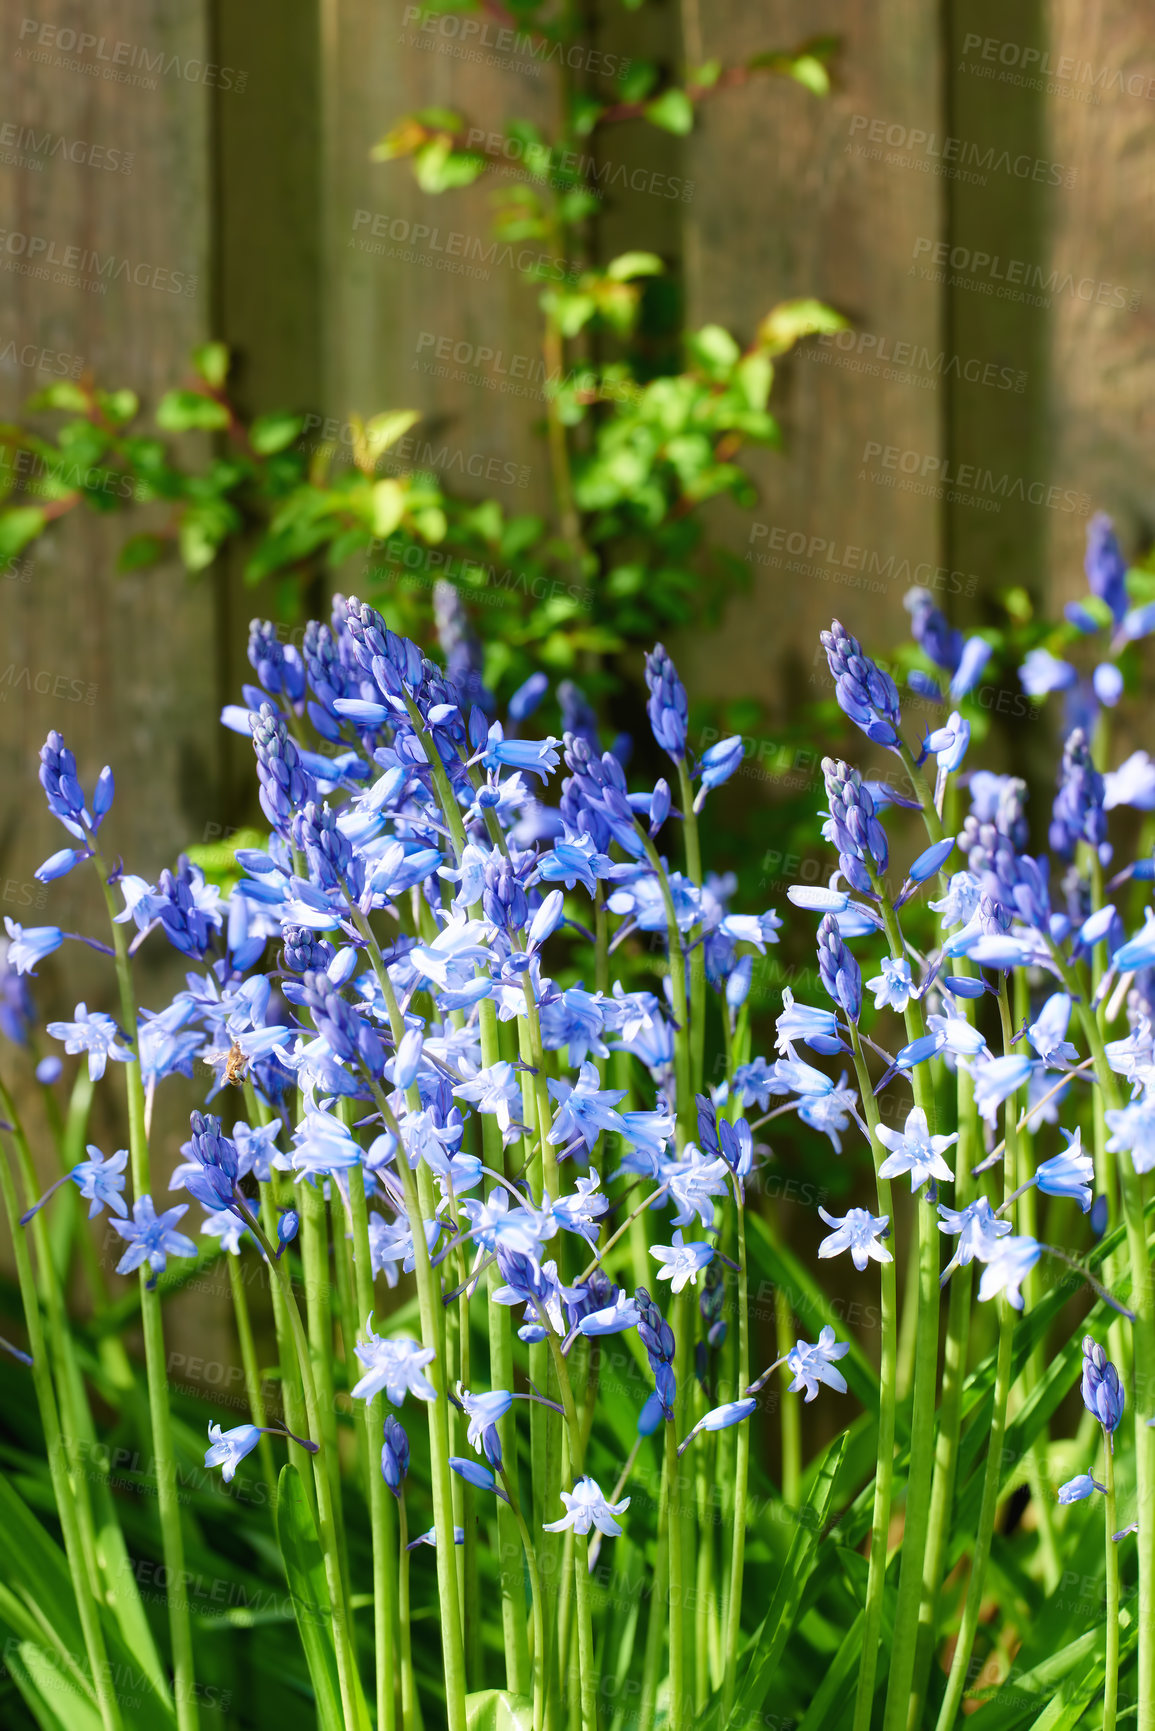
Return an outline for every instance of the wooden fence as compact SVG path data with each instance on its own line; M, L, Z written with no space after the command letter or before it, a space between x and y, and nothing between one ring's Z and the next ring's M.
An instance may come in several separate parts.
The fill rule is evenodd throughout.
M816 631L836 612L880 642L900 619L902 590L921 577L966 621L1000 585L1075 592L1088 511L1109 508L1129 548L1148 537L1155 510L1152 200L1155 141L1155 16L1123 0L969 1L690 0L631 13L603 5L587 34L591 52L735 61L821 33L839 38L832 96L821 101L795 83L765 76L708 101L686 140L632 123L609 130L599 148L644 190L611 199L596 228L600 253L654 246L683 277L689 322L720 321L748 338L766 308L788 296L817 294L847 314L855 329L836 343L811 342L781 367L775 393L786 449L754 460L763 498L752 515L722 514L722 535L751 564L752 588L715 634L679 646L687 682L700 693L754 692L775 716L810 685ZM403 0L162 4L160 0L22 0L0 25L1 365L5 415L65 367L136 389L148 404L181 376L194 343L219 335L237 347L245 407L307 406L324 419L412 405L456 452L509 464L508 505L542 497L546 473L535 404L430 369L439 342L519 356L530 346L532 292L506 267L469 280L436 268L437 253L411 244L419 223L485 236L491 195L485 183L430 205L406 166L371 163L369 148L395 115L425 104L454 107L496 131L511 114L550 115L549 70L454 28L426 30ZM154 875L180 842L227 823L236 808L235 767L215 716L238 682L250 599L229 563L194 582L174 567L122 577L113 569L125 521L73 516L0 583L4 649L0 656L1 910L28 923L39 902L32 871L59 839L34 790L35 753L49 726L65 732L89 777L111 760L122 791L118 834L129 868ZM76 930L95 913L71 879L53 889L53 918ZM143 1000L159 1003L172 958L148 963ZM92 253L118 260L111 278L95 274ZM403 242L371 251L374 228ZM96 975L81 961L75 995Z

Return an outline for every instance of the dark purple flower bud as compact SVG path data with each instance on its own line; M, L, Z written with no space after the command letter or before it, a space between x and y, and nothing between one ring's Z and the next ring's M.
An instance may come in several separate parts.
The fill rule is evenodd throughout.
M688 704L685 690L672 661L663 645L658 644L646 657L645 676L649 694L647 710L655 740L679 764L685 757L688 722Z
M283 1249L296 1238L299 1230L299 1215L296 1209L290 1207L282 1210L279 1214L277 1222L277 1238L280 1245Z
M1103 513L1096 513L1088 523L1085 562L1085 570L1089 586L1093 594L1106 603L1116 624L1120 622L1127 610L1127 597L1125 584L1126 566L1110 517Z
M486 863L484 888L482 898L486 918L502 931L523 931L529 919L528 899L513 861L505 856L491 855Z
M302 974L308 971L324 972L332 961L335 952L331 944L310 928L301 926L287 925L282 928L284 947L282 953L282 965L286 971Z
M1097 848L1106 838L1105 788L1103 777L1094 766L1086 733L1080 728L1075 728L1065 742L1056 798L1054 803L1049 833L1050 845L1055 852L1068 859L1073 855L1078 841L1083 840Z
M841 937L836 918L827 914L820 923L817 936L819 971L823 986L832 1000L840 1005L850 1020L857 1023L862 1008L862 977L859 965Z
M1125 1404L1125 1395L1116 1367L1107 1359L1104 1349L1089 1335L1082 1340L1083 1364L1081 1390L1085 1406L1101 1424L1108 1434L1113 1433L1121 1421Z
M830 629L821 633L821 640L835 684L836 699L845 714L875 743L894 749L898 746L898 728L901 719L899 698L893 679L862 653L859 642L835 619Z
M386 1484L396 1497L400 1498L401 1488L408 1471L410 1449L407 1434L401 1424L392 1414L384 1420L384 1437L381 1456L381 1468Z
M293 814L318 795L315 779L302 765L296 744L288 734L284 718L271 704L263 704L258 714L248 717L256 753L261 805L271 825L287 839L290 833Z
M953 675L959 666L963 650L963 638L961 632L951 627L928 590L917 586L908 591L904 597L904 605L910 614L912 635L929 659L942 670Z

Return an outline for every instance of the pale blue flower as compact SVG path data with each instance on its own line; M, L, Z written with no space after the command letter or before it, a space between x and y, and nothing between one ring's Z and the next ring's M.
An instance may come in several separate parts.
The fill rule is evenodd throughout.
M430 1401L437 1398L435 1389L424 1374L424 1368L436 1357L433 1349L425 1349L410 1337L383 1338L374 1333L371 1313L366 1324L366 1341L355 1346L356 1355L365 1373L350 1391L354 1398L370 1400L383 1390L392 1405L401 1407L408 1392L423 1400Z
M1011 1055L977 1060L973 1066L974 1100L977 1111L988 1123L993 1123L999 1106L1011 1096L1029 1079L1033 1066L1032 1059L1021 1055Z
M929 902L930 908L942 915L941 922L944 929L969 923L978 909L981 887L977 879L969 871L961 871L953 874L948 881L947 893L941 900Z
M698 1274L710 1265L715 1253L711 1245L701 1241L684 1242L681 1228L673 1233L671 1246L654 1245L649 1254L662 1265L658 1272L658 1280L670 1280L672 1294L680 1293L688 1282L696 1287Z
M19 975L30 974L34 977L37 964L61 946L64 936L60 929L52 926L34 927L23 927L8 916L4 917L9 941L5 948L4 957L6 964Z
M801 1100L797 1109L799 1120L828 1136L837 1154L842 1152L841 1134L848 1129L857 1103L857 1091L844 1087L846 1076L844 1072L838 1086L822 1097L808 1097Z
M187 1211L186 1203L176 1206L157 1215L152 1198L148 1194L137 1197L133 1203L133 1220L112 1219L111 1225L129 1244L117 1266L116 1273L130 1273L147 1262L155 1277L165 1270L168 1255L195 1258L197 1251L195 1242L176 1229L176 1223Z
M1109 811L1121 806L1129 806L1138 810L1149 811L1155 809L1155 766L1146 750L1136 750L1115 770L1104 774L1104 809Z
M108 1059L123 1062L135 1062L133 1052L118 1043L120 1031L111 1016L103 1012L89 1012L85 1003L79 1002L75 1009L75 1020L71 1022L58 1021L47 1024L46 1030L52 1037L64 1041L66 1053L73 1055L83 1052L87 1053L90 1079L95 1082L103 1077Z
M874 1217L866 1208L852 1207L844 1217L835 1217L819 1206L818 1213L828 1226L835 1229L819 1244L818 1253L820 1259L828 1259L849 1249L856 1269L860 1272L864 1271L870 1258L884 1264L893 1260L892 1255L879 1240L880 1236L889 1225L889 1216Z
M846 1392L847 1386L845 1379L835 1367L836 1361L849 1352L849 1342L836 1342L833 1328L828 1325L821 1330L817 1344L811 1344L799 1339L785 1358L793 1377L788 1390L793 1393L805 1387L805 1400L809 1402L816 1398L821 1383L840 1393Z
M483 1451L483 1433L494 1425L510 1410L513 1400L512 1393L502 1390L474 1394L458 1386L458 1397L468 1417L467 1441L479 1454Z
M702 1416L679 1445L677 1452L680 1457L696 1435L703 1431L718 1431L743 1421L751 1415L757 1406L756 1398L748 1397L720 1405Z
M887 956L881 961L881 974L867 982L870 989L875 992L875 1010L890 1008L901 1014L905 1010L910 999L918 996L912 980L910 965L906 958L897 959Z
M222 1250L231 1255L239 1255L242 1243L249 1229L241 1218L230 1209L225 1208L208 1214L202 1224L201 1234L216 1237L220 1242Z
M1042 1246L1032 1237L1012 1235L1001 1240L990 1249L979 1285L978 1298L984 1303L1003 1292L1011 1306L1020 1312L1025 1304L1019 1287L1041 1256Z
M1066 993L1056 992L1047 999L1034 1023L1027 1027L1027 1038L1040 1059L1045 1063L1055 1065L1077 1061L1079 1055L1075 1046L1066 1039L1072 1006L1070 997Z
M1106 1487L1093 1478L1090 1474L1085 1473L1076 1476L1061 1486L1057 1492L1058 1501L1063 1504L1069 1504L1086 1499L1097 1491L1106 1495Z
M908 1114L903 1132L879 1124L876 1130L877 1139L891 1151L878 1170L882 1178L910 1175L912 1193L919 1190L930 1180L950 1181L953 1177L951 1169L942 1158L944 1151L958 1141L958 1132L947 1135L930 1135L925 1111L916 1106Z
M620 1536L622 1529L616 1518L622 1515L630 1505L631 1498L627 1497L617 1505L609 1503L594 1479L586 1474L577 1480L572 1492L561 1491L560 1495L566 1510L566 1514L554 1523L543 1523L543 1531L560 1532L572 1527L576 1535L588 1534L592 1526L606 1537Z
M1062 1131L1068 1142L1067 1149L1040 1164L1035 1174L1034 1182L1044 1194L1077 1200L1084 1214L1090 1211L1094 1178L1094 1165L1091 1157L1083 1153L1081 1145L1081 1128L1076 1128L1074 1132Z
M211 1446L206 1452L204 1464L206 1468L221 1466L223 1480L227 1483L232 1481L238 1465L257 1445L262 1434L262 1429L248 1422L222 1433L219 1423L213 1422L207 1427Z
M1040 647L1029 652L1020 669L1020 680L1025 691L1032 697L1044 696L1055 691L1066 689L1077 683L1078 674L1071 664L1058 659L1045 649Z
M953 1210L940 1203L938 1207L940 1233L958 1236L959 1242L943 1278L957 1266L967 1266L977 1257L982 1261L989 1261L996 1249L1000 1239L1009 1236L1012 1231L1012 1222L996 1218L989 1201L985 1196L981 1196L962 1210Z
M1155 1101L1146 1095L1120 1108L1105 1111L1106 1123L1112 1134L1106 1145L1108 1152L1129 1152L1135 1172L1143 1174L1155 1167Z
M91 1203L88 1218L93 1220L105 1206L119 1216L127 1216L127 1210L123 1195L126 1181L125 1170L128 1160L128 1150L121 1149L105 1159L97 1145L87 1144L86 1150L90 1158L74 1167L70 1175L85 1199Z
M624 1122L615 1108L628 1092L623 1089L601 1089L597 1066L588 1060L581 1065L578 1082L572 1086L549 1079L547 1088L560 1105L546 1139L552 1146L566 1146L580 1138L588 1153L592 1154L602 1131L624 1133Z

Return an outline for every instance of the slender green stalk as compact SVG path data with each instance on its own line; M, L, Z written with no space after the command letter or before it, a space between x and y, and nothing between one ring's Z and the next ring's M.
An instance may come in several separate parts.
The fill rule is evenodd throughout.
M945 1695L938 1717L936 1731L949 1731L954 1724L962 1698L977 1626L999 1495L1006 1416L1011 1377L1011 1361L1015 1314L1005 1297L999 1297L999 1330L994 1391L994 1409L984 1476L982 1501L962 1622L953 1656Z
M312 1458L317 1514L318 1535L329 1595L339 1686L348 1731L361 1731L368 1723L356 1665L351 1623L338 1544L329 1465L323 1458L326 1450L323 1444ZM236 1204L264 1251L271 1270L281 1288L295 1346L310 1438L315 1441L325 1433L312 1371L310 1343L296 1303L289 1274L276 1254L276 1249L244 1201Z
M501 1465L498 1469L509 1500L509 1508L519 1535L529 1571L531 1583L531 1610L534 1634L533 1647L533 1731L542 1731L544 1715L544 1665L545 1643L543 1607L539 1569L535 1549L514 1490L512 1480L506 1466Z
M934 1207L924 1198L915 1198L918 1254L914 1376L909 1477L890 1672L884 1723L885 1731L905 1731L911 1695L923 1593L923 1569L929 1522L934 1453L940 1299L939 1276L939 1237ZM924 1066L919 1065L911 1073L916 1103L925 1115L929 1133L935 1133L935 1101ZM880 882L874 880L893 959L906 956L898 921ZM926 1032L921 1002L911 998L904 1013L908 1040L916 1040Z
M185 1580L185 1556L167 1382L167 1368L159 1294L150 1287L150 1271L146 1263L139 1271L141 1311L163 1557L169 1583ZM197 1731L199 1715L188 1595L178 1589L165 1595L173 1659L173 1687L179 1731ZM98 850L93 857L109 916L124 1031L135 1050L139 1052L136 1006L124 927L116 921L115 899L104 858ZM135 1199L152 1192L143 1085L138 1060L123 1064L128 1112L130 1159Z
M85 1562L73 1491L66 1468L66 1451L60 1428L30 1254L20 1221L15 1189L7 1158L0 1156L0 1191L11 1234L32 1359L31 1373L44 1433L48 1465L96 1701L104 1731L120 1731L121 1718L112 1687L103 1634Z
M398 1500L399 1549L398 1554L398 1603L400 1635L400 1671L403 1731L421 1731L422 1720L413 1667L410 1610L410 1556L408 1550L408 1528L405 1502L403 1493Z
M341 1567L347 1600L349 1587L342 1501L332 1360L333 1344L326 1210L321 1190L307 1179L300 1186L300 1230L311 1375L316 1387L316 1404L320 1430L309 1430L313 1440L323 1444L315 1463L323 1466L329 1480L336 1551Z
M669 1725L672 1731L687 1731L693 1706L687 1695L685 1656L684 1615L685 1587L677 1448L673 1425L667 1422L664 1427L668 1493L669 1649Z
M690 1042L692 1075L695 1092L701 1092L703 1084L705 1027L706 987L705 953L700 938L702 929L696 925L690 935L693 946L690 953ZM687 873L693 883L700 888L702 881L701 853L697 813L693 810L694 792L684 759L678 763L679 780L683 811L683 827Z
M1004 1294L999 1299L999 1329L991 1427L984 1477L982 1500L962 1621L952 1659L947 1687L937 1722L937 1731L951 1731L962 1700L977 1627L997 1510L1003 1464L1003 1448L1011 1381L1011 1364L1015 1311ZM1018 1119L1017 1094L1010 1095L1005 1106L1004 1199L1012 1196L1017 1164ZM1014 1030L1005 977L1000 980L999 1002L1004 1052L1009 1054Z
M262 1386L247 1295L239 1256L227 1255L235 1320L252 1423L263 1429L267 1422ZM269 1493L270 1509L275 1511L277 1476L269 1435L262 1434L258 1446L261 1467Z
M392 1567L393 1544L391 1499L380 1469L379 1448L383 1432L382 1395L363 1403L363 1423L367 1465L373 1566L375 1665L377 1705L377 1731L393 1731L396 1721L394 1674L396 1663L398 1596L396 1575ZM357 1313L367 1319L373 1307L373 1281L366 1198L360 1170L355 1169L350 1176L350 1213L353 1230Z
M750 1425L743 1422L736 1427L733 1485L734 1500L729 1581L727 1590L721 1723L726 1724L733 1708L736 1691L738 1652L740 1643L747 1515ZM743 1398L750 1381L748 1278L744 1212L734 1180L737 1231L738 1291L738 1367L735 1399Z
M428 1417L443 1663L448 1731L465 1731L465 1665L454 1536L447 1393L445 1383L443 1313L423 1227L424 1220L432 1216L432 1207L423 1208L419 1192L420 1177L428 1178L427 1168L419 1176L410 1169L401 1130L380 1087L374 1091L385 1122L397 1138L399 1152L396 1164L401 1180L406 1212L412 1228L422 1345L436 1354L426 1373L436 1392L435 1399L426 1402Z
M1136 1539L1139 1567L1137 1725L1145 1730L1155 1725L1155 1429L1137 1420L1134 1432L1138 1529ZM1135 1316L1131 1331L1133 1354L1131 1382L1132 1406L1149 1406L1155 1383L1155 1296L1150 1269L1145 1213L1145 1185L1129 1155L1117 1162L1132 1279L1130 1302ZM1118 1081L1107 1059L1101 1030L1073 969L1066 966L1056 946L1051 950L1075 1002L1092 1058L1105 1109L1119 1107Z
M860 1662L854 1710L854 1731L869 1731L875 1690L881 1635L893 1482L897 1360L897 1304L896 1263L893 1257L880 1265L880 1314L881 1338L879 1424L867 1587ZM885 1153L878 1136L880 1117L856 1025L850 1031L855 1068L875 1166L878 1214L888 1217L893 1235L893 1207L890 1181L878 1175Z
M1118 1551L1113 1535L1117 1528L1117 1513L1112 1438L1105 1432L1105 1486L1106 1646L1104 1694L1103 1731L1116 1731L1120 1643L1120 1585Z
M970 1263L956 1268L951 1278L948 1317L945 1335L942 1386L917 1646L908 1728L921 1724L936 1636L944 1559L956 1478L973 1293L973 1271ZM971 1201L973 1149L976 1127L971 1076L959 1065L956 1076L956 1095L959 1138L955 1151L954 1207L960 1210Z

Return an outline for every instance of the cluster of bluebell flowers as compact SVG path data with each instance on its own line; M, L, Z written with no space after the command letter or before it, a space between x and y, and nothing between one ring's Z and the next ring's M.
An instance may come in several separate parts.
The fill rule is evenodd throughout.
M556 692L560 734L525 732L550 687L536 674L498 717L454 595L439 593L444 667L357 599L341 597L295 649L255 621L248 650L255 678L222 720L252 742L266 836L235 851L236 879L224 890L186 857L152 881L129 874L102 846L115 789L106 769L86 796L72 752L54 732L41 753L41 784L71 843L39 868L45 883L90 864L106 892L119 999L47 1027L92 1077L125 1076L131 1146L106 1158L95 1144L62 1176L121 1239L118 1272L140 1274L151 1380L168 1264L213 1256L264 1265L273 1306L283 1415L272 1419L250 1378L250 1422L211 1431L205 1462L228 1482L285 1449L277 1506L307 1508L324 1566L337 1690L346 1724L365 1724L366 1704L342 1531L337 1409L354 1414L371 1518L378 1721L417 1723L407 1616L410 1566L436 1571L447 1723L464 1731L479 1676L460 1592L486 1542L500 1594L505 1683L535 1731L554 1723L573 1668L584 1731L598 1724L591 1558L638 1517L638 1463L656 1460L664 1594L652 1596L650 1652L668 1655L668 1724L680 1731L715 1693L726 1723L738 1698L751 1442L786 1398L855 1391L872 1409L873 1487L837 1512L848 1544L868 1550L853 1725L867 1731L883 1688L887 1726L929 1710L948 1731L965 1690L998 1505L1007 1417L1040 1374L1015 1329L1046 1322L1044 1269L1058 1262L1125 1339L1121 1371L1089 1337L1082 1356L1083 1397L1112 1449L1132 1422L1136 1479L1141 1678L1155 1673L1155 1439L1123 1379L1155 1375L1142 1178L1155 1163L1155 914L1128 938L1122 890L1152 877L1149 859L1120 866L1108 833L1113 809L1155 807L1155 770L1107 763L1108 666L1151 626L1128 606L1113 539L1096 520L1087 562L1093 597L1069 629L1113 634L1087 689L1032 653L1021 675L1029 692L1084 691L1067 730L1051 813L1032 827L1024 781L971 767L968 704L992 647L953 629L925 590L907 597L915 643L927 663L909 683L944 719L908 739L898 683L837 620L822 638L839 707L886 764L886 775L825 758L818 821L832 852L829 881L790 888L800 920L814 919L815 1003L784 990L771 1054L754 1051L753 966L779 938L780 916L734 910L735 882L703 871L698 816L742 760L739 738L692 753L685 688L662 645L646 658L647 717L666 775L631 787L628 740L603 748L595 715L573 684ZM787 1118L843 1158L863 1201L814 1213L816 1259L848 1259L879 1291L880 1371L812 1295L781 1306L767 1370L750 1306L747 1215L771 1152L766 1125ZM964 1381L978 1340L989 1348L968 1592L956 1614L941 1589L956 1560L947 1531L966 1423L978 1423ZM157 1087L208 1073L213 1079L162 1198L154 1186L148 1135ZM2 1013L21 1036L29 1021L25 982L69 934L10 923ZM160 1009L135 1007L130 959L147 942L167 942L185 960L185 985ZM1085 1472L1053 1491L1045 1415L1026 1439L1041 1522L1105 1486ZM157 1433L166 1557L174 1567L181 1538L162 1426ZM610 1337L624 1337L625 1379L604 1395L598 1373ZM702 1517L701 1482L724 1481L725 1538ZM192 1642L179 1605L169 1605L172 1643L187 1683ZM903 1505L903 1560L888 1571L888 1533ZM946 1682L931 1673L934 1638L953 1638ZM910 1396L899 1395L899 1331L909 1342ZM37 1230L46 1196L30 1197L23 1221ZM413 1411L429 1431L417 1473Z

